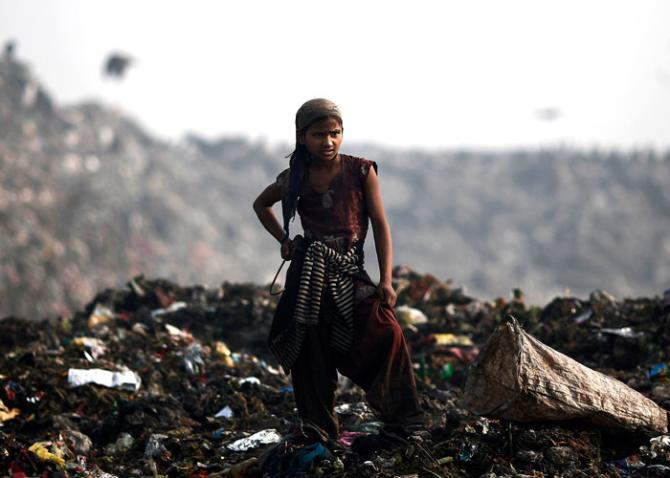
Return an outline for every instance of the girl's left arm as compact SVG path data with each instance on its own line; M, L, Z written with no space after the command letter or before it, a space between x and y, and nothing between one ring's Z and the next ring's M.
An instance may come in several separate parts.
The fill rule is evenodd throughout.
M370 167L365 183L364 192L373 232L380 273L380 282L378 288L382 301L392 307L396 304L397 296L392 286L392 265L393 259L392 242L390 228L385 213L377 175L373 167Z

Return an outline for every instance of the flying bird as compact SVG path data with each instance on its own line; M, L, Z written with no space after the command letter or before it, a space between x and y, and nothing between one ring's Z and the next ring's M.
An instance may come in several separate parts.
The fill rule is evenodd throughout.
M130 57L121 53L111 53L107 58L105 62L104 70L104 74L111 77L121 78L125 75L126 70L134 60Z

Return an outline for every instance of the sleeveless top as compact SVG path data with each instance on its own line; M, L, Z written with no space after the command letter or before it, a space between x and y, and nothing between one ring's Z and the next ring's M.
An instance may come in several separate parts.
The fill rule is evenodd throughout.
M285 370L289 370L299 354L304 336L304 332L294 319L294 313L299 294L298 289L303 262L308 244L315 240L320 241L341 254L347 253L352 246L356 246L359 271L352 276L354 289L353 293L355 304L375 294L377 289L364 268L363 247L368 228L368 211L364 193L364 185L371 166L377 170L377 163L365 159L341 154L342 166L339 173L333 177L327 191L323 193L316 192L306 180L298 200L297 209L304 231L305 240L298 242L286 276L285 289L277 306L268 339L269 346ZM285 169L277 178L277 184L282 192L282 198L288 191L289 169ZM331 306L322 304L320 313L334 317L335 311ZM337 330L343 329L338 321L331 321L331 329L334 335L338 335ZM343 343L348 341L351 337L346 337Z
M306 239L319 240L340 253L345 253L356 243L362 258L362 248L368 229L368 212L364 194L364 187L371 165L377 172L377 166L375 162L362 158L340 154L342 162L340 171L333 177L326 192L320 193L314 190L306 179L298 199L297 208ZM277 176L277 185L281 188L283 196L288 190L289 168Z

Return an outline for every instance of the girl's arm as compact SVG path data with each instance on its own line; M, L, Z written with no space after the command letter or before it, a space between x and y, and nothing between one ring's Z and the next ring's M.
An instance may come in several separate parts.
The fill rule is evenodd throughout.
M275 182L266 187L255 200L253 204L253 208L263 226L281 245L281 255L283 259L288 259L290 255L291 243L290 239L285 238L285 233L282 227L278 221L271 207L281 200L281 189Z
M383 302L392 307L396 304L397 297L392 285L392 268L393 256L391 234L389 225L384 210L378 179L374 168L370 167L365 184L364 192L372 227L379 266L380 276L379 291Z

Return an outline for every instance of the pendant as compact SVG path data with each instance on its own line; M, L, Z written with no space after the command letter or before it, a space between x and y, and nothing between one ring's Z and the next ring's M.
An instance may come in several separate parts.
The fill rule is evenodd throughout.
M331 208L333 205L333 200L332 196L334 192L332 189L322 194L322 206L325 208Z

